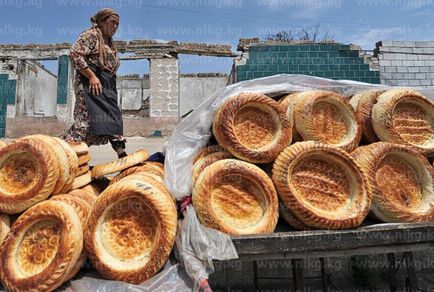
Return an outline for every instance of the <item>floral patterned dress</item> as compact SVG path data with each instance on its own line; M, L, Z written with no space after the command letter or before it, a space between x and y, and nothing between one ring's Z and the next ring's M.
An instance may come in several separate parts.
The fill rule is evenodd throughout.
M69 57L75 70L74 83L74 89L76 97L74 112L74 123L66 132L64 139L68 141L82 141L90 145L100 145L115 141L125 142L127 140L121 135L115 135L105 134L92 136L90 131L89 114L83 91L83 78L86 78L78 71L88 68L89 65L101 67L99 59L100 45L98 37L98 32L94 29L90 29L83 32L71 49ZM104 42L104 64L108 69L112 70L115 75L119 61L116 54L116 50Z

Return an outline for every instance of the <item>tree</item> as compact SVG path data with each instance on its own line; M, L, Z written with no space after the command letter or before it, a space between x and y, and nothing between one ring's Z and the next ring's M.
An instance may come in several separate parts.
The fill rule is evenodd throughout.
M282 30L273 34L267 35L264 40L267 42L285 42L289 43L294 42L333 42L332 36L330 36L330 31L328 30L322 34L319 23L317 25L304 28L294 34L291 30Z

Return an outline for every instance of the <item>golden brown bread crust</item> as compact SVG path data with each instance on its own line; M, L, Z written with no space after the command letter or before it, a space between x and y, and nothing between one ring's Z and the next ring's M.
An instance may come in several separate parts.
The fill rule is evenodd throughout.
M89 153L84 153L86 154L78 154L78 165L81 166L82 166L88 163L91 159L91 157Z
M90 215L84 233L84 240L87 253L94 266L105 278L138 284L148 279L158 272L167 260L175 241L177 224L177 214L175 205L169 197L148 181L136 179L127 179L110 186L97 198Z
M0 141L0 149L8 145L5 141L1 140Z
M355 160L345 151L336 147L313 141L300 142L288 147L279 155L274 164L272 177L280 198L286 207L299 219L306 225L317 228L336 229L352 228L360 225L368 213L371 205L371 194L369 185L364 173Z
M299 219L287 208L285 206L282 202L280 202L279 207L279 214L289 225L298 230L309 230L314 228L310 227L304 223Z
M92 184L94 183L91 183L79 189L84 190L90 193L96 197L101 193L97 187Z
M218 152L225 151L224 148L218 145L211 145L203 148L198 152L193 160L193 164L197 162L200 159L212 153Z
M376 217L385 222L426 222L434 220L434 201L433 178L433 168L429 163L421 154L407 146L382 142L378 142L373 144L358 148L352 154L366 173L372 189L373 198L372 211Z
M193 166L192 179L192 186L194 187L198 177L199 177L200 173L202 173L205 168L216 161L224 159L233 158L232 154L223 150L223 151L211 153L205 156L204 156L195 162Z
M73 190L81 188L87 185L92 182L92 178L91 171L89 171L83 175L80 176L75 178L72 185L71 189Z
M1 149L0 150L0 211L9 214L19 213L25 210L31 206L47 198L53 191L58 179L59 171L57 158L53 152L43 143L35 139L21 139Z
M72 190L68 195L72 196L77 197L85 201L91 206L92 206L97 198L97 194L96 196L94 193L84 189L74 189L76 190Z
M0 256L2 264L0 270L0 279L7 290L16 291L50 291L55 289L63 283L65 275L69 274L82 253L83 247L82 230L80 220L73 208L66 203L52 200L48 200L35 205L22 214L12 226L10 232L3 243L0 250Z
M86 154L89 152L89 149L86 143L82 142L79 142L69 141L66 143L68 143L77 155Z
M77 155L71 147L64 140L54 137L53 137L62 147L65 151L67 155L69 167L69 173L68 179L64 187L61 191L61 193L65 193L69 192L72 186L73 181L77 175L78 167L78 157Z
M50 198L50 200L59 201L65 202L66 203L72 207L73 207L78 216L79 216L82 228L84 228L85 225L89 214L91 209L91 204L88 203L84 200L78 197L69 195L70 194L63 194L59 195L56 195Z
M300 93L301 92L295 92L297 93L293 93L286 95L279 100L280 105L281 104L285 111L288 121L290 121L292 129L292 143L298 142L299 141L303 141L303 139L297 131L295 127L294 118L294 109L296 105L298 102L298 97ZM287 144L290 145L291 141Z
M118 172L143 162L149 157L148 153L142 149L126 156L120 159L107 163L94 166L92 170L92 176L97 177Z
M9 216L6 214L0 214L0 244L1 244L9 232L10 230L10 226L11 224Z
M434 151L434 104L421 94L415 91L406 89L391 89L378 96L377 101L372 110L372 122L375 132L381 141L412 146L422 153L427 154Z
M78 167L77 171L76 172L76 177L80 176L88 172L89 170L90 169L88 164L84 164L84 165Z
M56 141L54 137L43 135L36 134L24 137L27 139L35 139L40 141L47 145L53 152L56 156L59 163L60 174L57 181L56 185L53 191L53 194L60 194L65 187L68 180L70 176L69 172L70 168L67 154L62 146Z
M241 93L228 99L222 106L215 116L213 123L213 132L220 146L221 146L236 157L254 163L267 163L273 161L284 147L290 143L292 135L291 123L288 120L282 106L272 99L264 95L253 93Z
M372 126L371 115L372 109L374 105L377 101L377 97L385 91L383 90L372 90L363 92L354 95L349 102L354 109L357 117L362 128L363 140L367 143L373 143L379 141L379 140Z
M354 110L341 96L333 92L317 90L300 92L296 99L296 104L294 107L294 121L297 132L302 136L303 140L308 141L310 140L336 146L350 152L357 147L360 141L362 133L362 129L358 123Z
M263 234L273 232L277 223L278 217L278 200L275 188L271 180L264 171L252 164L242 161L234 159L224 159L215 162L207 167L200 175L193 190L192 198L194 207L201 223L208 227L210 227L232 235L255 234Z
M110 184L113 184L117 182L125 177L135 173L142 172L148 172L158 176L162 179L164 179L164 170L163 170L159 167L153 164L146 162L136 166L131 167L122 171L111 180Z

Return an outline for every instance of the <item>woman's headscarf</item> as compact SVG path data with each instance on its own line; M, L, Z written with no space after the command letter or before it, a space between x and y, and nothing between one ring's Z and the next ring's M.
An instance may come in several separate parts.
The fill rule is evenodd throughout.
M116 66L111 70L107 67L105 63L104 42L104 38L101 30L100 25L104 20L113 15L119 16L119 14L114 10L110 8L104 8L99 11L93 16L91 18L92 28L90 29L94 29L97 31L99 48L99 61L102 69L110 71L114 74L119 66L119 61L117 57L117 51L112 39L111 37L108 45L114 49L116 57Z

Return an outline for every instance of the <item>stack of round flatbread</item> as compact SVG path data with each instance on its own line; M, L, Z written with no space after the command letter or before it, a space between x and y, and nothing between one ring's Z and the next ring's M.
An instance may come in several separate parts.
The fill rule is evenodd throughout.
M13 224L0 249L0 255L2 259L2 264L0 268L0 279L6 289L13 291L52 291L74 276L82 266L85 260L83 245L83 228L91 208L85 201L77 197L68 195L55 195L52 199L36 204L23 213Z
M89 153L89 149L86 143L82 142L74 142L72 141L68 143L73 150L76 154L78 158L78 167L75 178L73 182L72 188L73 190L81 188L91 183L92 179L91 173L89 165L89 161L92 159Z
M0 149L0 211L5 213L12 214L19 213L54 194L66 193L71 190L78 166L78 160L77 156L67 143L60 139L53 137L42 135L31 135L19 139Z
M146 171L139 171L124 176L109 186L100 194L95 202L86 226L84 235L86 252L95 267L105 278L139 284L154 275L161 269L168 258L175 241L177 224L177 211L175 202L165 187L158 174L147 175Z

